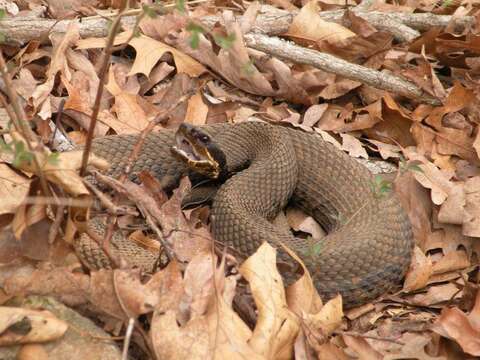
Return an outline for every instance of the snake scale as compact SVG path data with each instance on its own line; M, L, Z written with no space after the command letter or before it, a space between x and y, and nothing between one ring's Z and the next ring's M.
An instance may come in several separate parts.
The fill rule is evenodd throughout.
M325 301L341 293L345 307L357 306L378 297L400 282L409 266L413 245L413 237L410 222L394 193L380 196L373 185L375 180L366 168L315 134L259 122L245 122L238 124L207 125L201 128L225 154L227 179L216 194L211 211L212 231L215 238L245 257L252 254L262 242L267 241L279 249L280 259L288 258L278 243L285 244L302 258L310 272L317 290ZM133 168L133 173L147 169L156 176L167 191L175 188L180 178L189 172L187 165L172 154L171 149L175 141L175 132L166 130L148 135L141 153ZM270 221L290 202L316 219L329 234L313 245L310 239L302 239L277 228ZM111 162L110 175L118 175L137 140L136 135L119 135L95 139L93 147L94 153ZM75 244L76 251L83 262L92 268L109 267L108 261L93 240L82 237ZM111 243L134 263L133 255L140 252L145 258L145 250L137 245L123 245L114 238ZM151 254L146 256L152 262L156 257Z

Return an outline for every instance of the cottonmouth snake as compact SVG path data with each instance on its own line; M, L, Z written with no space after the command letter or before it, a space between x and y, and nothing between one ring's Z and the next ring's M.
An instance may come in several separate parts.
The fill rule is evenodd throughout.
M413 244L411 225L395 194L379 194L375 189L373 177L366 168L316 135L293 129L259 122L247 122L235 125L210 125L201 128L225 155L226 166L224 172L229 178L218 190L212 208L212 231L215 238L246 256L252 254L264 240L279 248L280 241L296 252L304 261L322 298L329 299L341 292L345 307L362 304L384 293L400 282L409 266ZM133 168L133 173L146 169L153 173L167 190L174 188L181 177L189 172L187 165L172 154L171 148L174 144L174 131L161 131L148 135L141 153ZM312 216L327 230L328 235L316 244L278 229L269 223L289 201ZM137 139L133 134L95 139L93 147L95 154L109 160L112 165L111 175L118 175ZM83 262L92 268L107 267L107 262L94 242L82 237L74 245ZM132 253L144 250L133 245L124 251L130 259ZM285 253L280 249L280 258L286 258Z

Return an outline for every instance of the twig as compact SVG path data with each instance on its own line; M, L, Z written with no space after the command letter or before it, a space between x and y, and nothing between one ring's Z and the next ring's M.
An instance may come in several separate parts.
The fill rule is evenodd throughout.
M128 360L128 351L135 323L135 319L131 317L130 317L128 321L128 325L127 325L125 337L123 345L122 358L120 359L124 360Z
M49 229L48 236L48 242L49 244L53 244L59 231L61 223L63 219L64 215L65 206L60 204L57 208L55 218Z
M389 342L401 345L405 345L405 343L401 341L395 339L384 337L377 336L373 335L368 335L352 331L334 331L335 336L336 335L345 335L349 336L365 338L382 341Z
M16 92L12 83L10 74L6 66L2 51L0 49L0 72L5 84L5 89L12 105L15 116L11 118L15 128L24 138L28 149L32 154L34 169L40 180L40 185L45 196L51 195L46 179L34 150L32 143L32 141L36 141L36 136L28 124L26 115L23 108L21 106Z
M102 205L106 208L108 213L114 215L124 215L139 216L138 212L125 206L120 206L116 204L106 195L94 186L93 184L86 180L84 180L84 184L91 190L100 201Z
M0 22L0 31L5 37L6 43L13 45L22 45L33 40L41 40L44 35L50 32L64 33L72 22L77 22L81 38L107 36L110 20L106 18L117 16L117 13L79 19L56 21L58 20L22 18L4 19ZM395 26L388 24L401 24L419 31L427 30L433 27L440 27L453 26L455 30L459 31L475 24L475 19L472 15L456 18L450 15L439 15L428 13L413 13L369 11L357 7L350 10L379 29L391 33L401 41L409 41L411 36L419 36L411 29L403 35ZM252 32L258 32L269 35L281 35L287 31L296 13L282 10L267 5L263 5L252 28ZM327 21L341 22L346 10L321 11L318 16ZM122 26L127 29L132 29L137 19L135 15L139 14L141 10L132 10L124 13L121 22ZM199 19L202 24L207 27L213 27L215 23L224 21L221 17L213 16L206 16Z
M147 136L153 129L156 125L166 119L169 113L182 102L186 100L190 95L188 93L178 98L176 102L170 105L169 108L162 112L143 129L138 138L138 139L129 156L125 166L118 180L119 184L123 184L128 177L135 162L139 155ZM115 219L115 215L111 214L107 219L107 228L104 241L104 246L102 246L107 253L108 255L108 244L113 234ZM162 236L159 236L164 247L169 260L176 258L174 254L163 240ZM112 202L112 203L115 208L120 199L118 194L116 194ZM154 225L153 227L154 231L161 235L161 232ZM146 218L150 225L154 224L153 220ZM145 216L149 212L144 212ZM101 178L97 175L99 179Z
M339 75L352 80L358 81L376 88L402 95L417 101L433 105L442 105L439 100L427 94L412 83L389 73L379 71L359 65L351 63L337 57L314 50L302 47L275 37L270 37L260 34L251 34L245 34L244 39L247 46L274 56L288 60L297 63L310 65L325 71Z
M107 70L110 63L110 58L115 37L121 25L120 21L127 2L124 0L120 10L112 25L107 41L106 47L104 48L103 61L100 69L98 90L96 96L92 112L90 125L88 130L87 137L82 159L82 164L80 170L80 176L84 176L87 166L92 143L94 130L96 125L99 110L107 75Z

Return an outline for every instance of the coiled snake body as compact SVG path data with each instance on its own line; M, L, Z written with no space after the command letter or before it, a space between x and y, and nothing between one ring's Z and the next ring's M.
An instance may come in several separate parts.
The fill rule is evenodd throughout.
M410 263L413 241L410 222L394 194L379 196L374 187L374 179L366 168L315 134L259 122L248 122L235 125L212 125L201 128L224 153L226 162L225 172L230 176L216 194L212 209L212 228L214 237L245 256L252 254L262 242L267 241L278 248L281 241L297 253L307 265L319 294L326 300L341 292L346 307L362 304L382 294L401 281ZM165 189L172 189L188 171L187 165L172 155L171 148L174 144L174 132L162 131L148 136L141 154L132 172L147 169L159 178ZM328 235L315 244L278 229L270 222L287 203L291 202L312 216L328 231ZM94 141L94 153L111 161L113 176L119 173L136 141L136 136L108 136ZM83 238L75 245L80 258L94 268L107 265L95 263L99 248ZM281 259L286 255L280 250Z

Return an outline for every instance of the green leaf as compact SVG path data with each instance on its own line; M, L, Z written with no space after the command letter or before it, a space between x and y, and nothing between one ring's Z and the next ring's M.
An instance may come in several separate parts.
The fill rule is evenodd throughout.
M198 33L197 32L193 32L190 37L189 40L189 44L192 49L197 49L199 45L200 38Z
M152 18L156 18L157 16L157 14L154 9L149 6L145 4L142 7L143 12L149 17Z
M385 196L387 194L392 191L393 187L393 183L391 181L383 179L380 175L376 175L373 182L370 185L371 188L373 193L376 198L381 198Z
M205 29L201 26L193 22L189 22L186 27L186 30L190 32L205 33Z
M311 247L311 252L313 256L317 256L321 253L322 247L322 242L315 242Z
M249 60L243 65L241 69L247 76L251 76L254 74L255 70L255 68L252 60Z
M206 31L200 25L193 23L195 22L191 22L187 25L186 30L191 33L189 40L189 44L193 50L198 48L200 39L199 34L203 33Z
M408 170L421 173L424 173L423 169L417 164L411 164L409 165L408 166Z
M6 16L6 12L5 9L0 9L0 19L2 19Z
M4 152L11 153L13 152L13 150L10 142L8 145L3 139L0 139L0 150Z
M47 162L53 165L57 165L59 162L59 157L60 153L58 152L54 152L48 155Z
M182 13L186 13L185 0L175 0L175 6L178 11Z
M218 45L222 48L227 50L228 49L232 47L233 43L235 40L235 34L232 33L226 36L214 36L214 39L217 44Z

